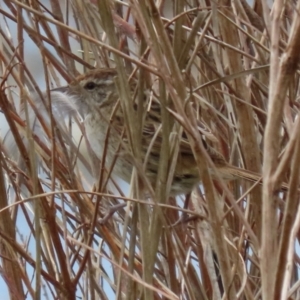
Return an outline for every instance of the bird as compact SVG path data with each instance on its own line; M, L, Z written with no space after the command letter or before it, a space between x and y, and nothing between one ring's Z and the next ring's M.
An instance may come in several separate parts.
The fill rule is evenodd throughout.
M99 159L102 159L104 148L106 146L105 167L108 168L115 162L112 173L126 182L130 182L133 168L135 161L129 147L125 123L125 118L121 106L117 106L120 96L116 84L117 71L112 68L100 68L89 71L84 74L77 77L66 86L53 89L52 93L55 99L67 99L71 104L72 110L77 110L79 114L83 116L86 134L89 144ZM142 159L147 159L145 166L145 175L154 187L157 177L162 139L161 126L161 107L159 101L159 95L152 100L144 118L142 133ZM190 193L196 185L200 183L199 173L191 147L184 130L180 140L178 157L171 188L170 195L176 195ZM226 179L243 178L252 181L261 181L261 176L255 173L229 164L221 153L205 142L207 137L213 139L212 134L207 128L207 126L200 123L198 127L203 139L203 143L208 154L215 166L219 176ZM130 84L130 90L133 94L137 84L133 80ZM149 106L145 95L145 105ZM135 110L136 106L133 100L132 104ZM106 137L109 130L109 138Z

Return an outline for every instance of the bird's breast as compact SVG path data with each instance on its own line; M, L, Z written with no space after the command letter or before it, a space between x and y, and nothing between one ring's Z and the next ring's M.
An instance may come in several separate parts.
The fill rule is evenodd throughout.
M112 125L106 120L98 116L88 115L85 121L86 136L92 149L100 160L102 160L104 155L104 149L106 149L105 158L105 169L110 169L114 162L113 174L119 177L128 182L130 181L132 169L132 162L130 162L130 156L123 147L120 135Z

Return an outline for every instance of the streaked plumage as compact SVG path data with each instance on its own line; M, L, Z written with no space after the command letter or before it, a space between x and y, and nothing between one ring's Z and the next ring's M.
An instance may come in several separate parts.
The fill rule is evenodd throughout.
M78 109L79 112L85 116L85 123L87 136L90 144L97 156L98 156L101 160L108 130L110 130L106 160L106 168L110 167L116 154L118 158L113 170L114 174L129 182L131 177L133 162L132 156L127 146L126 132L124 124L124 118L120 106L118 108L115 115L112 118L112 113L118 101L119 97L114 79L116 75L116 71L112 69L98 69L89 72L77 78L67 88L57 89L67 94ZM154 99L151 103L151 107L148 111L144 121L142 141L144 157L151 143L152 146L147 163L146 174L152 184L155 184L157 173L162 139L161 132L156 133L160 126L160 105L158 99ZM179 154L171 190L174 195L191 191L194 185L200 181L198 171L191 148L184 133L180 145ZM246 178L252 180L259 180L259 176L250 172L228 165L223 156L217 151L209 146L204 142L208 153L223 177L232 178L236 176ZM201 124L199 124L199 130L204 137L213 140L214 136ZM145 105L148 105L146 98ZM155 139L153 143L153 136Z

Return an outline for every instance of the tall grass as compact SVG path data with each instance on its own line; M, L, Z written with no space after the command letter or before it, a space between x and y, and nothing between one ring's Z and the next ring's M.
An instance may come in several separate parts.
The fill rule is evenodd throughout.
M76 299L222 299L299 299L299 192L300 136L298 112L299 106L299 63L300 35L299 2L275 2L271 8L266 1L257 1L252 9L245 1L156 1L152 0L126 1L27 1L3 0L0 6L0 74L2 126L10 127L8 135L3 128L0 156L0 247L2 280L7 287L11 299ZM138 83L136 101L142 100L146 89L155 91L160 97L162 120L162 143L156 186L149 187L142 168L135 167L128 193L124 191L124 185L116 178L109 178L110 171L103 168L101 162L92 152L85 138L84 123L79 115L67 115L64 120L50 103L50 89L70 81L91 68L117 68L120 99L125 116L130 151L142 166L141 125L147 109L134 110L128 83L133 76ZM178 139L184 131L191 146L202 181L190 194L170 198L169 193L179 149ZM198 123L207 124L205 142L219 151L230 164L262 175L262 185L241 180L226 181L210 177L214 166L204 149ZM27 61L29 43L38 47L46 91L41 91L34 69L34 61ZM288 189L281 189L282 183L288 184ZM12 26L16 31L16 36L12 36Z

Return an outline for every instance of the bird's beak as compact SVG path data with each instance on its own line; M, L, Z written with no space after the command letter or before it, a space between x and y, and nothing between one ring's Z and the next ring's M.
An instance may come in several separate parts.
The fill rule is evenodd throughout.
M82 101L78 100L78 96L77 98L78 93L76 93L77 90L68 86L62 86L64 87L60 87L52 89L51 90L52 103L53 102L55 103L57 107L65 108L66 110L74 113L76 111L81 117L83 119L87 112L87 107Z
M52 89L51 88L51 92L54 91L54 92L57 91L55 92L67 93L69 91L69 87L67 86L62 86L64 87L60 87Z

